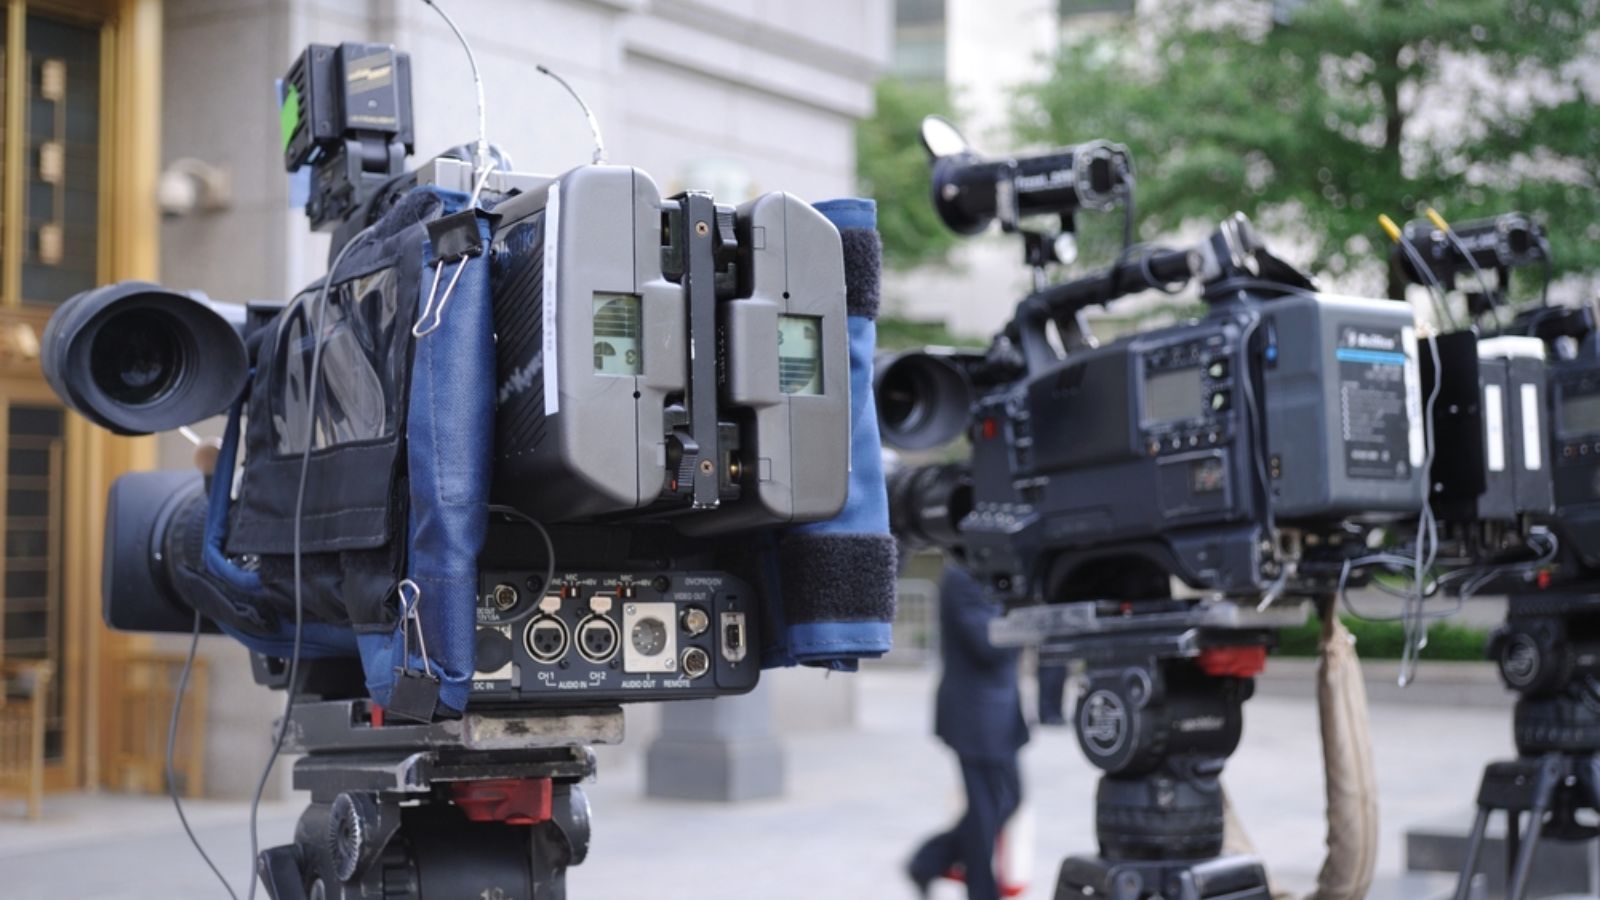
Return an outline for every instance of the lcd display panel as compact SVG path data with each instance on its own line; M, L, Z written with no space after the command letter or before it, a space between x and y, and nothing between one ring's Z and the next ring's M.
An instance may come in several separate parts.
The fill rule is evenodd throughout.
M1196 367L1146 373L1144 384L1144 405L1142 423L1149 424L1186 420L1200 417L1204 413L1205 399L1202 369Z
M596 294L593 301L594 365L595 372L602 375L635 376L642 372L641 314L640 296L627 294Z
M1564 396L1561 408L1561 427L1564 434L1587 434L1600 432L1600 393L1585 393Z
M819 395L822 391L821 382L822 370L820 332L821 324L819 318L783 315L778 318L778 356L781 393L792 395Z

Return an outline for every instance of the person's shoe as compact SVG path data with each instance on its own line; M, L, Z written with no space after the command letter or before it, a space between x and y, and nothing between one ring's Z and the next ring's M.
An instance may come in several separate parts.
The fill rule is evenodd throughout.
M929 876L920 874L908 863L905 868L905 873L912 883L919 898L927 899L930 895L931 884L937 876Z

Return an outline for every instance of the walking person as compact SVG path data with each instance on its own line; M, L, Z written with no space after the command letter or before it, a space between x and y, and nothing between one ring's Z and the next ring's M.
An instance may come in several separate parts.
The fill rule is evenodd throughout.
M995 867L996 843L1004 824L1022 801L1018 752L1029 736L1022 714L1018 678L1019 650L995 647L989 642L988 625L1001 613L1000 606L986 597L981 584L971 573L953 562L945 568L939 595L942 672L936 700L935 734L957 754L967 803L965 812L952 829L929 839L914 853L907 872L924 897L933 880L959 867L971 900L997 900L1001 895Z
M1046 661L1041 659L1037 664L1036 677L1038 692L1038 721L1040 725L1063 726L1068 723L1065 714L1065 690L1069 675L1069 668L1067 662L1057 661Z

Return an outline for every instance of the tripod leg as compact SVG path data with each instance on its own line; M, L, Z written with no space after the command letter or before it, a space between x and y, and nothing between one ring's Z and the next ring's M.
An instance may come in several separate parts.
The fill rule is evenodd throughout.
M1508 809L1505 813L1506 819L1506 843L1504 879L1508 889L1514 882L1517 861L1521 854L1522 828L1522 817L1520 812Z
M1528 881L1532 873L1534 854L1537 849L1546 814L1561 783L1561 762L1557 756L1551 755L1542 760L1537 783L1534 788L1534 796L1526 834L1522 842L1508 886L1507 900L1519 900L1526 895Z
M1490 810L1486 806L1479 805L1473 828L1470 834L1464 862L1459 877L1453 900L1468 900L1490 814Z

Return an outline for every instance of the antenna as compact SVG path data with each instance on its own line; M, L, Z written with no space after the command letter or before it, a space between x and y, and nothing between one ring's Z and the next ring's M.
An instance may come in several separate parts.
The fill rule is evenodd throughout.
M561 85L580 107L587 121L593 137L595 148L592 158L592 164L603 164L607 159L600 128L596 118L589 107L575 89L563 78L545 65L540 64L536 66L537 71L551 78Z
M474 163L478 176L468 205L475 206L489 174L495 167L487 138L487 127L485 91L476 58L466 37L453 20L434 0L421 0L439 15L454 34L467 56L475 88L477 107L478 135L474 151Z

